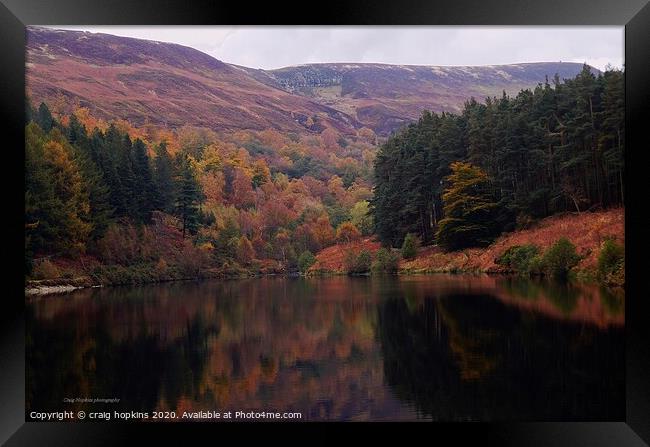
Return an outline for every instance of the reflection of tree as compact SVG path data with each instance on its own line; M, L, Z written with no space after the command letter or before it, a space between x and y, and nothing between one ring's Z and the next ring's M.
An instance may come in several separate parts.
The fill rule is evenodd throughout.
M554 304L557 309L561 311L565 315L570 315L577 305L580 294L578 289L570 284L571 283L556 281L549 281L547 285L547 296L550 302Z
M613 290L609 290L603 287L600 291L601 293L601 298L603 306L607 313L614 316L623 314L625 308L624 293L622 289Z
M206 359L207 337L217 331L215 327L206 325L199 315L186 322L185 336L170 343L160 343L160 334L147 332L141 304L122 303L132 308L128 312L139 320L133 325L139 328L123 339L116 339L112 332L111 320L104 314L99 314L92 324L81 322L81 314L73 313L67 323L78 322L79 328L53 324L48 321L29 321L29 343L27 347L28 383L28 408L58 409L71 407L63 402L63 398L120 398L120 404L110 404L110 409L149 410L156 408L162 392L172 407L181 395L192 395L201 381ZM88 404L73 404L74 408L88 407Z
M505 277L499 284L505 291L518 298L529 300L537 300L543 287L542 286L539 281L533 280L519 276Z
M536 278L530 279L522 277L506 277L497 280L494 295L503 302L509 305L514 305L522 309L526 309L558 319L582 322L604 328L611 326L620 327L624 326L624 290L612 291L593 284L588 284L572 282L560 282Z
M482 294L495 287L493 278L464 279L448 276L407 279L383 276L378 278L262 279L248 281L180 283L138 288L119 288L83 292L64 299L43 300L27 307L27 408L47 409L74 408L61 402L64 397L121 397L120 405L105 405L106 409L140 410L261 409L303 412L308 418L363 419L413 417L411 402L420 413L439 419L495 419L620 418L618 402L622 402L622 329L612 328L602 332L595 327L546 318ZM543 289L537 302L546 300Z
M177 411L205 409L266 409L302 411L306 416L339 418L370 417L371 408L378 407L373 414L381 416L384 398L393 399L384 388L379 354L375 340L376 310L368 279L333 278L329 280L268 280L192 283L136 288L98 290L94 297L80 295L76 301L51 300L39 303L28 333L34 340L29 349L33 371L28 384L36 406L49 400L52 408L61 408L61 399L66 396L120 397L124 409L134 410L173 409ZM54 369L45 369L39 353L52 348L52 340L62 340L48 360ZM74 358L82 359L94 368L84 368L81 361L73 362ZM65 378L74 390L63 392ZM108 409L119 409L113 404Z
M460 324L446 308L444 299L438 302L438 310L443 320L446 324L447 330L449 337L449 346L460 371L461 379L465 381L474 380L479 380L492 372L496 367L500 356L496 355L492 356L488 356L491 350L489 344L493 342L497 334L493 331L474 327L467 332L463 331ZM473 326L471 321L469 326Z
M441 420L557 420L620 419L623 413L623 339L621 330L600 331L596 329L545 318L532 318L488 296L449 295L434 299L426 299L417 313L413 313L402 299L386 300L379 308L379 334L383 354L386 379L399 398L414 404L422 414Z

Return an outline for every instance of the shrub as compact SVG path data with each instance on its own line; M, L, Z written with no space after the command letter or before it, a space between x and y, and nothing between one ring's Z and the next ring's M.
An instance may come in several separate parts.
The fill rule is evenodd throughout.
M543 274L544 270L543 257L540 255L536 255L530 259L529 266L529 274L535 274L539 275Z
M381 272L392 273L398 271L399 257L398 253L388 249L384 248L380 248L375 254L375 260L372 266L372 270L377 272Z
M535 261L534 267L539 268L539 249L536 245L530 244L519 246L511 246L495 261L497 264L506 266L521 274L528 274L533 273L533 269L530 267L534 259Z
M236 258L239 263L246 266L250 265L255 256L255 251L252 244L246 236L241 236L238 241L236 253Z
M534 223L535 221L533 217L529 215L524 213L519 213L516 218L516 222L515 226L516 230L522 230L530 228Z
M185 241L181 251L176 257L177 262L175 266L183 278L196 278L201 276L201 272L205 268L209 261L209 256L206 251L194 246L191 242Z
M102 239L98 240L98 252L101 260L107 264L112 264L129 265L138 261L140 256L139 239L135 228L131 225L120 225L114 224L109 227Z
M306 273L311 266L316 262L316 258L314 256L310 251L306 250L299 256L298 263L299 272Z
M598 258L598 269L599 275L603 278L618 271L623 266L624 260L624 247L618 244L613 239L608 239L603 242Z
M405 238L403 242L401 250L401 254L404 259L410 259L414 258L417 254L417 250L420 245L419 239L413 233L408 233Z
M32 277L35 279L51 279L58 278L62 275L59 269L54 263L47 259L43 260L43 261L35 263L32 272Z
M357 256L354 250L347 250L345 258L345 264L346 270L348 274L361 274L369 272L371 267L372 261L372 256L368 250L361 250Z
M560 239L544 253L542 260L544 271L550 275L560 278L566 278L570 270L579 262L580 258L576 252L576 248L568 239L564 237Z
M154 270L157 277L161 279L169 279L168 274L169 267L167 262L162 258L160 258L156 264Z

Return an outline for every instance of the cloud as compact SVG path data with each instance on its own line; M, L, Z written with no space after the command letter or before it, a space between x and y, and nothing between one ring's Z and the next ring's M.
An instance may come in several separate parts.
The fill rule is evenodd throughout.
M195 48L226 62L254 68L270 69L307 63L330 62L363 62L422 65L492 65L510 63L547 61L571 61L586 62L600 69L609 64L615 67L622 67L624 60L623 27L610 26L602 27L538 27L506 26L502 27L480 26L468 27L446 26L239 26L57 26L56 28L77 29L181 44Z

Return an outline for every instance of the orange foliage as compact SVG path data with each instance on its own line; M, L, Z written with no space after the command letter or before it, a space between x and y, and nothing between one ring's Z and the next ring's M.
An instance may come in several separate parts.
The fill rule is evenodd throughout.
M346 254L351 250L357 254L364 250L368 251L373 255L382 246L379 242L369 238L365 238L350 243L340 244L329 247L316 254L316 262L310 270L316 270L343 273L345 272L345 260Z
M350 222L344 222L336 229L336 238L339 243L349 243L358 239L361 237L361 234L354 224Z
M241 169L236 169L235 171L232 188L233 188L233 192L232 203L239 208L246 208L255 204L255 196L253 190L251 178L247 172Z
M503 267L496 264L495 260L509 248L516 245L535 244L543 251L562 237L568 238L576 247L577 252L582 258L577 266L579 270L596 270L597 259L601 244L606 237L613 237L618 243L623 244L625 232L623 208L618 208L600 212L568 213L549 217L539 222L533 228L506 234L485 249L469 249L457 252L443 253L438 247L428 247L421 250L415 259L401 261L400 269L420 271L470 270L492 272L502 271Z

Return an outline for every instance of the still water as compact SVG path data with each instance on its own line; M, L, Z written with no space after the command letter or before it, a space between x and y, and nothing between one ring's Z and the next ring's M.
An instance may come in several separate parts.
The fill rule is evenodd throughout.
M140 411L270 411L302 413L302 420L435 420L452 421L485 420L624 420L624 297L593 286L567 285L516 278L460 275L429 275L397 277L269 278L228 281L179 282L155 285L82 290L71 294L34 299L27 303L26 365L27 369L27 410ZM113 403L87 403L75 399L120 399Z

